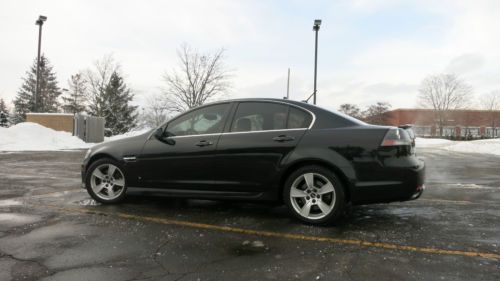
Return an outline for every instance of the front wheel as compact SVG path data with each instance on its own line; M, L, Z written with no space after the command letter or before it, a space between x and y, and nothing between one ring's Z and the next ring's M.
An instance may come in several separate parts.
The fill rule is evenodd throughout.
M292 214L299 219L307 223L314 224L327 224L333 222L341 215L345 205L344 196L344 190L342 184L333 172L323 167L322 166L307 166L300 168L291 174L285 183L283 195L284 201Z
M100 159L90 165L86 177L86 188L91 197L97 201L103 203L116 203L124 199L126 191L126 183L124 174L122 171L118 162L112 159L104 158L105 159Z

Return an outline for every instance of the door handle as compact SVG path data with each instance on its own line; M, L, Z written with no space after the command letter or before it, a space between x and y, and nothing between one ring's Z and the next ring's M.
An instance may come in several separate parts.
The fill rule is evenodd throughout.
M282 142L295 140L295 138L291 136L284 135L280 135L280 136L275 137L274 136L273 141Z
M194 144L199 147L209 146L213 144L211 141L201 140L203 141L199 141L198 143Z

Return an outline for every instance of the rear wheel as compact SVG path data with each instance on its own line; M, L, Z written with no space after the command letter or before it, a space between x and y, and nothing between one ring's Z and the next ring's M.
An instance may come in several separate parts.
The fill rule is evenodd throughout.
M333 222L341 215L345 205L344 198L344 192L342 184L333 172L321 166L312 165L300 168L291 174L287 180L284 187L283 196L284 201L292 214L296 217L305 222L312 224L327 224Z
M126 183L124 174L118 162L112 159L105 158L96 161L89 167L86 178L86 187L89 194L97 201L103 203L116 203L121 201L124 199L126 191Z

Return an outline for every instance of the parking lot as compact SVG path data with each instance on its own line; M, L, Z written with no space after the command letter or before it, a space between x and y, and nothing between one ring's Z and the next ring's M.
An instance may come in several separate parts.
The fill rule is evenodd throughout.
M500 280L500 158L481 154L461 154L431 148L418 151L427 163L427 190L418 201L353 207L349 216L333 226L325 227L307 226L288 216L285 207L248 203L174 199L131 195L125 204L109 206L96 204L80 186L79 170L84 151L56 152L14 153L0 154L0 280L363 280Z

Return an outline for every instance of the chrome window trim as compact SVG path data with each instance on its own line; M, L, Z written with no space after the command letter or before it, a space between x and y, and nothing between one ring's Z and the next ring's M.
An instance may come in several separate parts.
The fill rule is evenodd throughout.
M213 136L224 135L242 134L253 133L263 133L268 132L287 131L293 131L308 130L308 128L296 128L292 129L284 129L264 130L252 131L232 132L216 133L210 134L206 134L190 135L174 136L168 137L172 139L191 137Z
M309 127L289 129L284 129L262 130L256 131L234 132L226 132L207 134L188 135L178 136L172 136L169 138L181 138L197 136L211 136L228 134L251 133L265 132L276 131L287 131L311 129L315 123L316 119L316 115L311 111L301 106L290 103L272 100L245 100L241 101L236 100L232 101L225 101L220 103L208 104L213 105L236 102L238 103L251 102L256 102L273 103L282 104L295 107L305 111L309 113L312 117L311 123L310 123ZM185 113L183 113L171 120L166 122L162 126L171 122L181 117ZM149 135L148 139L150 139L159 127L154 129L150 135ZM196 110L194 109L184 112L187 113ZM204 107L203 105L199 108Z

